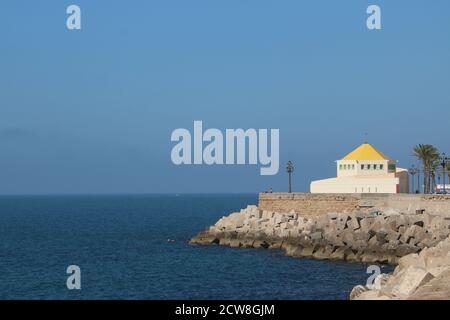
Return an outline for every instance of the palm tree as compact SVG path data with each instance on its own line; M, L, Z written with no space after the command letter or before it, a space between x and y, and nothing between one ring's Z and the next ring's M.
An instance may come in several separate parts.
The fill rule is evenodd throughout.
M437 148L430 144L420 144L413 147L413 154L416 158L422 162L424 176L423 174L424 193L429 193L431 189L432 174L433 164L435 162L439 159L439 152Z

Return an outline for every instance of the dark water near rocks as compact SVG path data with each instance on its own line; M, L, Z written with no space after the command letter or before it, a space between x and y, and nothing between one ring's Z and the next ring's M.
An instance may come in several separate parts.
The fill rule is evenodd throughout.
M364 283L368 276L365 265L291 258L283 256L282 252L262 249L237 249L215 246L192 246L185 243L188 239L220 218L247 205L257 203L257 195L126 195L122 196L22 196L0 197L0 299L346 299L353 285ZM68 290L66 286L66 268L73 263L81 268L81 290Z

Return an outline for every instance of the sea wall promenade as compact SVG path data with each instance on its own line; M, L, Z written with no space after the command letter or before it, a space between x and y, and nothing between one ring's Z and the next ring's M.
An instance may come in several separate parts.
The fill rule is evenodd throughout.
M431 263L434 269L432 274L425 269L425 275L414 269L408 269L408 264L416 260L404 257L411 255L418 256L422 251L435 247L450 236L450 196L422 195L310 194L292 193L264 193L260 195L258 206L253 205L222 218L215 224L191 239L192 244L216 244L234 247L261 248L276 248L284 250L287 255L307 258L343 260L353 262L398 264L402 260L402 269L417 273L408 276L413 278L418 274L427 278L417 282L417 287L422 286L430 280L438 276L438 270L445 269L447 260ZM390 296L385 292L371 290L360 285L352 294L352 298L373 298L377 295L384 298L408 298L405 293ZM406 281L411 284L411 278ZM397 280L401 283L407 280Z
M258 205L259 209L279 212L289 212L294 211L303 216L313 216L335 212L357 212L362 209L373 208L377 208L381 210L388 209L393 209L405 213L414 213L418 210L423 210L434 213L446 213L450 212L450 196L441 195L409 194L377 194L373 193L361 194L321 194L299 193L260 193Z

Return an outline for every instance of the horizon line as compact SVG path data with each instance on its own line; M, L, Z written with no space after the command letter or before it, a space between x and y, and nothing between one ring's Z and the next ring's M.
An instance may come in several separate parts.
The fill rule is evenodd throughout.
M153 192L139 192L131 193L133 192L113 193L107 193L109 192L101 193L80 193L76 192L70 193L0 193L0 197L19 196L127 196L127 195L131 196L142 195L142 196L149 195L173 195L177 196L188 195L254 195L263 192L263 191L259 192Z

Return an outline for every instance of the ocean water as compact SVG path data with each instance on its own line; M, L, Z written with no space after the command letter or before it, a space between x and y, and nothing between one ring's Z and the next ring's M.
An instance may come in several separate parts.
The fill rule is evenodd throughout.
M280 250L238 249L215 246L194 246L186 243L192 236L215 222L221 217L257 201L257 195L113 195L105 196L0 196L0 299L346 299L353 286L367 281L366 265L285 257ZM81 269L81 290L68 290L66 286L67 277L66 270L69 265L78 265Z

